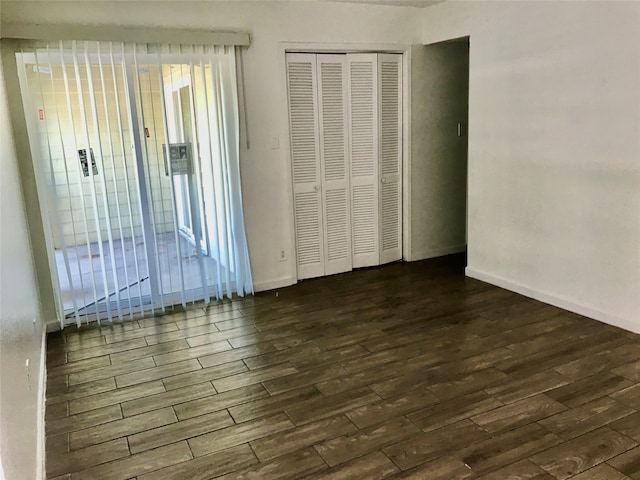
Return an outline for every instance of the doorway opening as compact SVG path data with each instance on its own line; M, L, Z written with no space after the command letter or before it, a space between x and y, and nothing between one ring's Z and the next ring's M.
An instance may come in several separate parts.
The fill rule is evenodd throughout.
M457 254L456 269L463 273L466 265L468 243L467 220L469 214L468 189L468 134L470 37L465 37L428 45L413 47L412 52L412 96L421 99L420 104L412 103L411 215L411 246L413 261L449 255Z

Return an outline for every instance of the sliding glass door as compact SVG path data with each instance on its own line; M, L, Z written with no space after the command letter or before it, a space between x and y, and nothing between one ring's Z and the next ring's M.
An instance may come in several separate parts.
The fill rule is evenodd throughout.
M20 53L22 86L39 191L61 321L86 317L109 320L164 310L168 306L231 296L232 290L242 294L252 290L241 207L237 145L237 107L229 85L235 83L233 48L206 52L204 47L169 47L79 42L60 43ZM241 225L239 237L233 226Z

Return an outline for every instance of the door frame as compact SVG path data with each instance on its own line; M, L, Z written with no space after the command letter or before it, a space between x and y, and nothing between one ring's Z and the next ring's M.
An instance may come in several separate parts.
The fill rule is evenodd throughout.
M281 75L281 99L283 118L289 119L288 107L286 53L336 54L359 53L389 53L402 55L402 87L403 91L402 106L402 134L403 138L402 153L402 217L401 221L402 229L402 260L411 261L411 180L410 176L411 166L411 46L402 44L365 44L285 42L280 42L278 46L279 52L278 58ZM294 284L300 280L296 259L297 258L295 228L295 221L292 166L292 155L290 141L290 127L288 119L285 124L286 142L281 142L285 150L289 180L287 183L289 203L289 241L291 246L292 256L291 278Z

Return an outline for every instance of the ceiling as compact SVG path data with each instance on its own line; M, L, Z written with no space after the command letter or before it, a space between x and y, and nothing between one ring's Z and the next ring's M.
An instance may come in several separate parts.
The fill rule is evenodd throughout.
M335 1L349 3L355 3L377 5L388 5L395 6L424 8L444 1L446 0L332 0Z

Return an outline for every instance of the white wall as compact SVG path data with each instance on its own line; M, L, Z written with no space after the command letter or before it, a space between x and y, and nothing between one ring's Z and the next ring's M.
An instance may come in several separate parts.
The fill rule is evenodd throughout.
M468 43L463 41L411 47L411 92L412 96L411 123L411 260L419 260L464 251L466 242L467 144L466 140L468 101ZM458 136L458 123L462 125Z
M468 274L616 325L640 332L640 3L634 2L447 2L426 9L423 36L424 44L470 35L469 175L469 243Z
M247 233L254 281L258 290L293 283L296 277L293 244L292 207L290 201L290 176L288 155L288 120L286 106L286 90L282 42L345 44L410 44L419 41L421 29L421 9L322 2L146 2L141 1L109 2L94 1L88 9L85 2L62 2L58 1L16 2L3 1L3 22L68 23L87 25L137 25L250 31L253 45L243 53L250 150L243 144L241 152L241 170ZM280 149L271 149L271 137L279 137ZM283 248L288 260L280 263L279 254Z
M43 426L42 422L44 377L41 376L44 358L44 331L40 311L38 290L35 280L29 234L18 173L18 160L15 150L8 110L4 73L0 71L0 176L0 190L2 194L0 205L0 451L3 472L8 480L41 478L42 463L38 461L43 452ZM28 358L29 364L28 370L24 364Z

